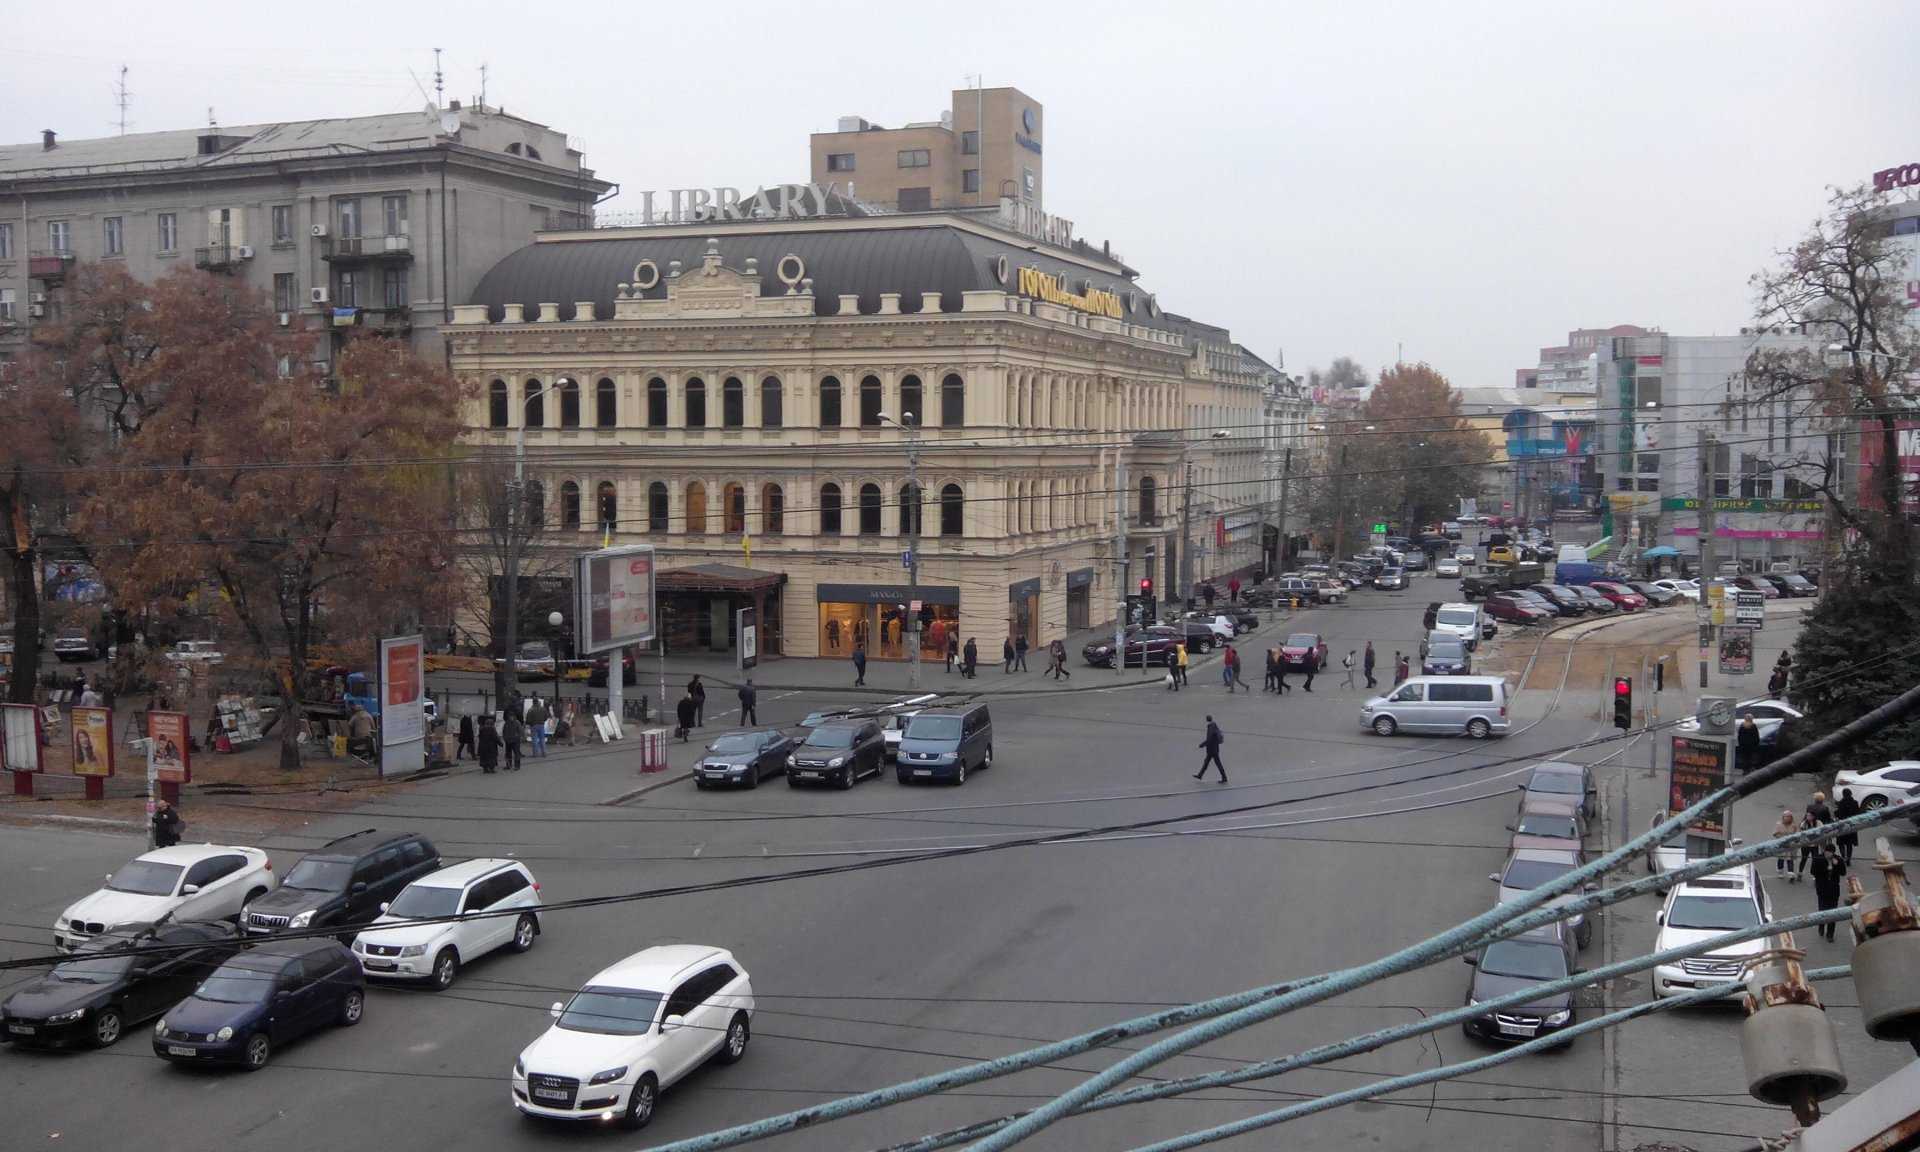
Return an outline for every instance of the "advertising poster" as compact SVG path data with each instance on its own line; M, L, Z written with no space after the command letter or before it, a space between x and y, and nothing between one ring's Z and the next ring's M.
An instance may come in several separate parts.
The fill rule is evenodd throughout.
M0 751L0 768L16 773L37 773L42 771L39 719L39 710L32 704L0 704Z
M1678 812L1692 806L1724 786L1726 780L1727 746L1723 740L1675 735L1672 739L1668 811ZM1724 812L1715 812L1689 826L1689 832L1707 839L1726 840Z
M71 711L71 733L72 773L77 776L90 777L108 777L114 774L114 746L112 738L112 712L108 708L76 706Z
M737 609L737 619L736 632L738 638L737 661L739 669L743 671L750 670L756 667L758 662L758 653L756 611L752 608Z
M380 774L384 776L420 771L425 767L424 673L425 669L423 636L415 636L381 639L379 652L380 750Z
M575 563L578 631L577 644L581 654L592 654L627 645L650 643L655 636L655 559L652 545L601 550L578 557Z
M1726 626L1720 630L1718 663L1719 671L1725 675L1751 675L1754 669L1754 628L1745 626Z
M163 783L185 784L191 782L189 723L188 714L175 712L148 712L148 774L150 779Z

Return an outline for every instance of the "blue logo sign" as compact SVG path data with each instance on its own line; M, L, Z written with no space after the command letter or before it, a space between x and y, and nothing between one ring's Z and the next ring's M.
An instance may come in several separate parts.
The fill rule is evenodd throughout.
M913 553L911 549L901 551L901 562L904 569L912 570L913 562Z

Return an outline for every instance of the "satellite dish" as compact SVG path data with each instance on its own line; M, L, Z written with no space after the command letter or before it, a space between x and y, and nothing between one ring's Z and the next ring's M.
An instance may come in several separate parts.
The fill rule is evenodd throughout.
M458 113L448 109L440 114L440 124L443 134L448 135L457 134L461 127L461 121Z

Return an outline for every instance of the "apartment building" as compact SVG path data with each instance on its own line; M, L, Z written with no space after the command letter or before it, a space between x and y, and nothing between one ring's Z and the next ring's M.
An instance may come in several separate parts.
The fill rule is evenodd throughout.
M817 184L853 185L854 195L864 203L907 212L992 207L1006 197L1040 210L1044 200L1043 109L1040 103L1013 87L955 89L950 104L938 119L888 129L857 116L841 117L835 131L810 136L811 178Z

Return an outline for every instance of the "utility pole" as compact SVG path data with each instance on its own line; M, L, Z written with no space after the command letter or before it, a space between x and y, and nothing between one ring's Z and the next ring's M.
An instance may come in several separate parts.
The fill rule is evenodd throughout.
M1708 688L1710 650L1717 635L1710 613L1710 583L1717 570L1715 531L1713 476L1717 443L1703 425L1697 432L1698 463L1697 468L1697 537L1700 560L1699 582L1701 614L1699 656L1699 688Z
M1334 478L1335 498L1335 516L1332 563L1336 566L1345 555L1346 499L1346 475L1349 446L1343 443L1340 449Z
M528 406L536 399L543 398L546 390L544 386L531 390L522 400L522 419L516 433L514 477L508 493L507 526L508 536L504 562L505 604L505 633L502 656L506 683L510 687L518 681L515 663L519 633L518 583L521 555L526 541L523 523L528 511L526 507L525 455ZM619 675L619 669L614 669L609 677Z
M1272 575L1286 570L1287 548L1289 539L1288 530L1289 492L1293 447L1289 444L1283 453L1283 468L1279 501L1277 553L1275 560L1276 570ZM1270 623L1277 612L1277 595L1269 597L1269 617Z
M919 599L918 578L920 564L921 524L924 502L918 478L918 435L915 414L903 411L902 420L908 439L909 489L913 503L910 509L910 535L908 569L909 579L909 608L908 633L910 645L909 688L917 694L921 686L921 613L917 607Z
M1114 585L1116 596L1116 612L1114 642L1114 651L1119 654L1114 661L1116 674L1124 674L1124 639L1127 622L1128 588L1130 584L1126 547L1127 535L1126 503L1127 493L1126 473L1123 447L1115 447L1114 496L1114 537L1113 541Z
M1183 471L1184 477L1179 546L1179 569L1180 586L1178 593L1183 606L1193 600L1190 523L1191 500L1193 485L1193 465L1190 458L1183 452Z

